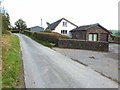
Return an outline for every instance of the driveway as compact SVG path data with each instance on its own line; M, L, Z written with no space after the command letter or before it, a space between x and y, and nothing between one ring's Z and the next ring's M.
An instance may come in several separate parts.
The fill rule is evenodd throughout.
M75 61L76 61L85 65L86 66L90 67L91 68L97 72L98 72L104 76L106 76L108 78L112 79L114 81L118 82L118 47L120 47L120 45L116 44L110 44L109 47L109 52L99 52L87 50L74 49L70 49L56 48L52 48L55 50L68 57L74 60Z
M107 78L96 72L90 68L76 62L61 54L51 49L40 44L39 44L28 37L24 35L20 34L17 34L19 38L20 42L21 49L22 53L22 57L24 69L25 82L26 88L116 88L119 86L115 82Z

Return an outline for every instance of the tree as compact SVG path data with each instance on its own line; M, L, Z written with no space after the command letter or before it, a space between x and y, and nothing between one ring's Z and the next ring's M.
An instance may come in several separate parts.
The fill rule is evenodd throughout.
M2 20L2 29L3 27L2 32L4 33L7 31L5 30L10 30L11 25L10 22L10 18L8 13L3 13L5 14L1 14Z
M45 32L50 33L53 31L49 29L46 29ZM48 23L47 21L46 23L49 28L50 24L49 21Z
M10 17L8 13L6 13L5 16L5 21L7 30L9 30L11 26L10 21Z
M25 30L27 27L26 22L21 19L20 19L16 21L15 24L15 28L19 29L21 31Z
M2 24L1 25L2 29L2 33L5 33L8 29L9 31L11 26L10 21L10 16L9 15L2 5L1 5L3 0L0 0L0 19Z

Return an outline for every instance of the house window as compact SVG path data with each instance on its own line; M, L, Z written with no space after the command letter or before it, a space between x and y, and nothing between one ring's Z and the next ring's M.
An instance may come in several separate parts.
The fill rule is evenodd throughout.
M66 27L67 27L67 22L63 22L63 26Z
M67 34L67 30L61 30L61 34Z
M96 34L89 34L89 41L97 41L97 39L98 35Z

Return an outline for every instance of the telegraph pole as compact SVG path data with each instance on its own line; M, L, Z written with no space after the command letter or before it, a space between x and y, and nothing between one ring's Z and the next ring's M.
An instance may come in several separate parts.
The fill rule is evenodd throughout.
M42 17L41 19L41 28L42 26Z

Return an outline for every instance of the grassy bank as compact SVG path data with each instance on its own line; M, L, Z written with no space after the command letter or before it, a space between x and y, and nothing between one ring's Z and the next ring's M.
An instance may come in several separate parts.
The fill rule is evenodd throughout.
M2 55L3 65L2 63L3 68L2 79L2 87L5 88L14 88L23 87L23 82L24 84L22 76L22 64L20 58L21 60L20 54L20 50L19 41L18 37L12 34L6 34L8 35L3 35L3 40L2 53L3 51Z

